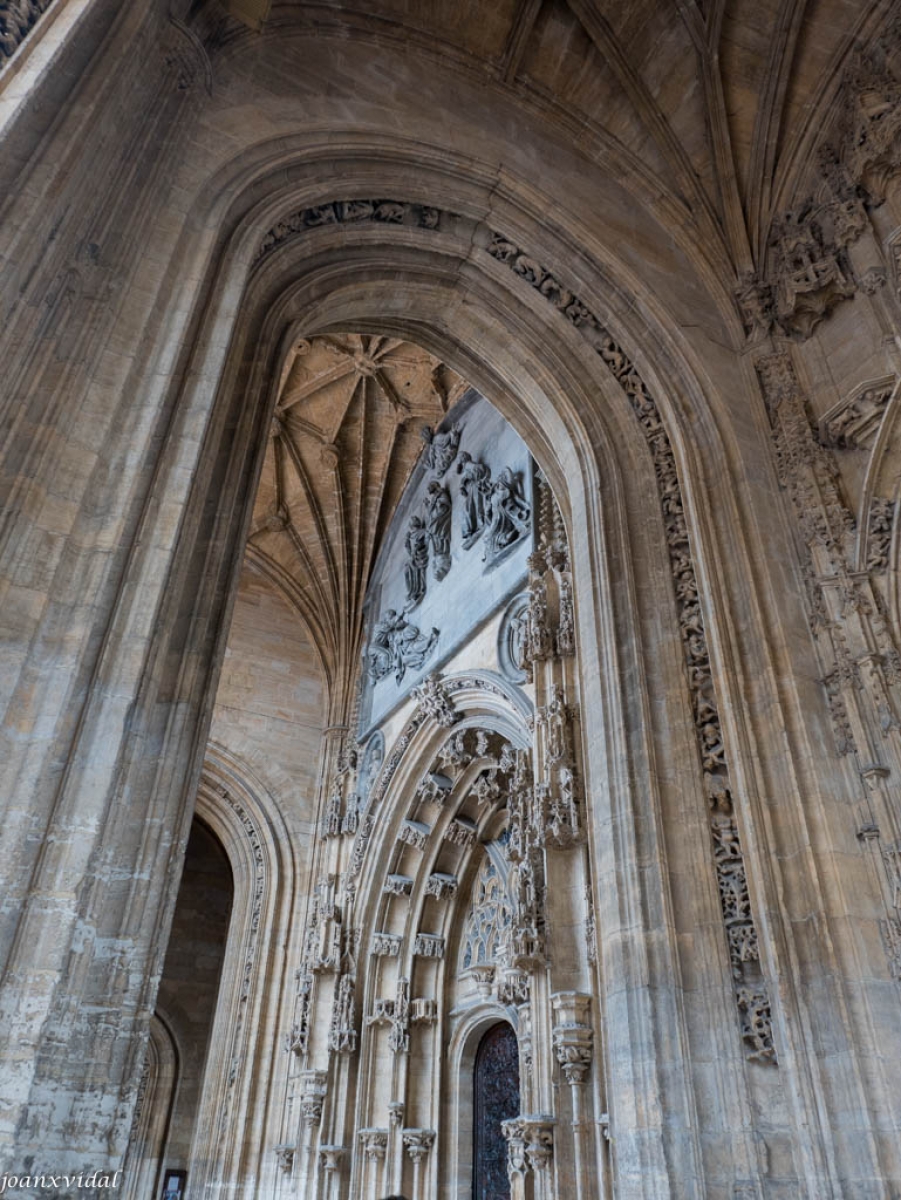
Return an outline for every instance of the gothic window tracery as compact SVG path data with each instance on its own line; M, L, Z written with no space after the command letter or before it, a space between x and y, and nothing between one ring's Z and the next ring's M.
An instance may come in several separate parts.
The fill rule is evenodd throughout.
M511 923L511 909L506 889L506 883L496 863L486 854L474 883L472 906L467 917L462 945L461 969L465 970L482 965L489 965L498 962L501 956L506 933Z

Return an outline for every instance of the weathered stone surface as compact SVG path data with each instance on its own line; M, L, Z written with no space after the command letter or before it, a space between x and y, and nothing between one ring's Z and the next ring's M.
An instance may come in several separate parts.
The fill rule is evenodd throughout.
M516 1028L520 1109L505 1125L513 1195L704 1198L892 1195L901 1190L901 867L901 642L898 559L901 284L901 30L876 0L768 15L738 4L523 0L443 5L68 1L0 3L0 345L4 370L0 414L0 1173L124 1171L131 1194L159 1192L158 1168L186 1169L194 1195L447 1197L471 1191L472 1067L481 1036L500 1019ZM186 846L194 815L223 851L204 909ZM63 1200L107 1189L52 1184Z

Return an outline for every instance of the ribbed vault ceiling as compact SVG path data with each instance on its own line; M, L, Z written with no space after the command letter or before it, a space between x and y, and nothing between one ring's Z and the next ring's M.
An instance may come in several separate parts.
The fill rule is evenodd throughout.
M329 681L333 720L343 720L359 658L363 603L371 567L400 496L423 446L422 427L436 425L467 387L459 376L422 348L395 338L341 333L297 342L285 367L254 512L248 555L251 562L282 587L307 623Z
M490 0L270 0L230 0L232 14L250 16L265 34L298 31L314 36L363 39L377 56L382 47L493 81L553 118L589 151L590 141L598 137L648 194L669 198L673 219L691 223L710 256L739 274L761 264L773 218L792 204L799 173L808 169L825 126L838 115L836 100L845 71L853 71L856 52L873 43L874 33L898 7L889 0Z

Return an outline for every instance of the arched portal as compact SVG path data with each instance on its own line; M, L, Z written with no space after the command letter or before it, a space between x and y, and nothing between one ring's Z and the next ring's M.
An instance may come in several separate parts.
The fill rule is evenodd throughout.
M511 1194L507 1168L507 1158L502 1123L518 1116L520 1110L519 1053L516 1035L509 1023L499 1021L485 1033L478 1046L473 1076L473 1135L474 1155L472 1200L509 1200Z

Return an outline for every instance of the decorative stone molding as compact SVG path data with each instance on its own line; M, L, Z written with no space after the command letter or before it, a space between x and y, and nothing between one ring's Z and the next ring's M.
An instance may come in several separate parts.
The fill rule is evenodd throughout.
M408 819L402 822L398 835L398 842L412 847L421 851L425 849L431 828L423 823Z
M357 1047L357 1031L355 1025L354 1006L355 980L350 974L341 974L335 992L332 1016L328 1039L329 1051L347 1055L353 1054Z
M810 336L816 326L840 301L853 295L856 287L845 249L860 237L866 227L866 217L861 205L850 202L830 201L825 204L788 212L774 222L770 238L770 274L774 288L776 319L784 334L804 340Z
M474 840L477 827L474 823L463 817L457 817L450 822L444 834L444 840L456 846L467 849L471 846Z
M359 1131L358 1136L366 1157L371 1160L379 1160L384 1159L387 1150L388 1140L388 1130L379 1128L366 1128Z
M330 1175L340 1170L341 1160L347 1152L347 1147L328 1144L319 1146L319 1156L323 1171Z
M838 449L869 449L873 443L895 386L895 376L888 376L879 380L861 385L855 389L848 398L829 410L820 421L818 426L820 442L826 446Z
M528 1163L534 1171L544 1171L549 1165L553 1155L555 1118L542 1114L521 1117L521 1125Z
M373 956L382 957L397 957L400 952L403 940L402 936L383 932L378 932L373 934L370 951Z
M408 1156L414 1164L419 1164L425 1158L435 1142L436 1134L434 1130L406 1128L402 1133L402 1139L404 1147Z
M590 882L586 882L584 892L585 903L586 907L585 930L586 953L589 964L596 965L597 961L597 941L595 911L592 890Z
M838 671L834 670L824 677L822 682L826 690L827 699L833 731L836 753L841 757L856 752L856 745L846 705L842 693L841 682Z
M772 285L762 280L754 271L747 271L735 292L735 297L745 330L750 340L757 341L768 336L772 331L776 323L775 302Z
M497 643L497 653L499 668L502 675L511 682L517 685L527 681L528 675L526 668L526 642L531 598L530 593L524 592L515 597L507 606L500 624Z
M521 1118L512 1118L501 1122L501 1129L507 1145L507 1172L514 1194L518 1194L517 1182L524 1180L528 1170L528 1161L526 1155L526 1146L524 1125Z
M732 795L706 637L681 488L672 447L656 402L632 361L588 307L552 275L505 236L492 231L487 252L547 299L587 340L625 394L645 436L654 466L667 540L696 726L699 751L708 792L722 812L732 808ZM751 976L761 973L747 966ZM765 985L757 979L762 994ZM782 382L790 387L790 377Z
M410 1020L411 1024L430 1024L436 1022L438 1017L437 1002L434 998L417 998L412 1001L411 1006Z
M867 544L866 567L869 572L883 573L888 569L892 535L894 525L896 504L892 501L876 497L871 500L867 519Z
M411 877L398 874L389 874L386 879L382 889L384 894L395 896L410 896L414 882Z
M372 1013L366 1017L366 1023L367 1027L373 1026L388 1025L393 1020L395 1009L395 1001L392 999L378 998L374 1001Z
M295 1154L295 1146L288 1144L280 1144L274 1147L274 1152L277 1158L279 1167L283 1173L290 1174L293 1170Z
M402 978L397 981L395 998L389 1035L389 1049L395 1054L409 1052L409 1031L410 1015L409 982L406 978Z
M527 972L514 968L506 968L497 976L497 993L499 1002L506 1005L516 1007L529 1002L531 993L530 981Z
M749 1048L748 1059L763 1062L775 1062L775 1049L773 1040L772 1023L769 1000L765 991L741 986L737 991L737 998L742 1020L742 1035Z
M898 29L897 20L889 23L882 36L872 47L861 48L852 59L844 73L839 96L839 115L832 137L832 144L824 148L821 158L824 175L834 177L833 191L859 189L867 205L875 208L884 201L888 184L901 170L901 83L889 69L888 63L897 46Z
M543 779L540 784L541 818L544 843L565 850L582 840L580 809L581 803L581 785L575 760L573 723L577 717L577 708L565 703L562 686L553 683L546 704L539 707L535 714L535 745L536 760L542 764Z
M494 964L482 964L468 969L463 975L472 979L481 998L487 1000L491 995L495 978L496 970Z
M443 958L445 953L445 939L441 936L423 933L418 933L415 938L413 950L414 956L439 959Z
M312 1004L313 975L304 965L298 971L295 976L298 987L295 1005L295 1020L287 1040L289 1050L298 1057L302 1057L307 1052L309 1041Z
M456 876L444 873L436 872L430 875L425 886L425 895L441 900L451 898L456 894L458 887L458 880Z
M435 208L393 200L368 200L358 199L330 203L302 209L276 223L263 238L255 260L257 263L291 238L308 230L335 224L363 224L367 223L411 226L432 230L440 230L451 215Z
M896 981L901 982L901 920L896 916L890 916L880 921L880 929L885 946L891 974Z
M327 1073L320 1070L307 1070L301 1072L300 1095L301 1114L304 1126L311 1127L318 1125L321 1120L324 1100L327 1088Z
M412 695L426 717L432 719L441 727L450 728L458 721L459 715L453 707L440 675L436 672L429 673L420 685L413 689Z
M593 1049L593 1035L589 1020L591 996L570 991L553 994L551 998L554 1022L552 1034L552 1042L557 1060L568 1084L575 1086L583 1082L591 1064Z

